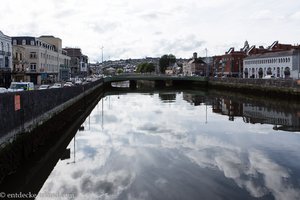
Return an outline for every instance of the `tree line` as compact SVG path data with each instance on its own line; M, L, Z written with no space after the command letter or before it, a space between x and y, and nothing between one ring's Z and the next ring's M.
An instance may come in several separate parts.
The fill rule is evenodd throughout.
M168 67L174 65L174 64L176 61L176 57L172 54L166 54L162 56L161 57L159 60L159 70L161 73L165 73L165 71L167 68ZM142 63L138 65L136 71L138 73L148 73L155 72L155 65L152 63Z

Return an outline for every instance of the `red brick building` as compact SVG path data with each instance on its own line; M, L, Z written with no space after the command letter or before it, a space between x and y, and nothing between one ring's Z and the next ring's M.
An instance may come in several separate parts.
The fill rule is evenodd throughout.
M236 51L233 47L228 50L225 54L225 55L218 56L214 56L213 59L213 75L219 77L224 77L222 76L231 77L241 77L242 75L243 64L243 60L247 55L247 51L249 48L249 46L247 42L245 42L245 46L240 51Z
M298 46L294 46L290 44L281 44L277 41L274 41L269 47L265 48L263 46L259 46L257 49L255 45L251 46L247 52L247 55L253 55L262 54L270 52L289 51L287 50L291 50L294 49Z

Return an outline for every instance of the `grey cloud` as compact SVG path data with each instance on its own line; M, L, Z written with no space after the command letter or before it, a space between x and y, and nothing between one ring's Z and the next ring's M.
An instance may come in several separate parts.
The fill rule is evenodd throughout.
M171 52L188 51L192 53L192 51L194 51L202 47L206 42L202 40L197 39L194 35L190 35L182 38L173 39L173 40L164 39L160 40L158 44L159 46L160 51L168 53Z
M149 12L140 14L137 16L139 16L144 19L146 20L153 19L153 20L158 19L162 17L166 17L171 16L171 14L167 12L166 12L150 11Z
M81 180L80 188L83 193L90 193L93 189L93 182L90 177L86 177Z
M163 127L159 124L155 124L147 123L148 124L143 124L143 125L138 127L137 129L141 131L146 131L148 133L165 133L169 135L171 135L175 137L182 136L182 133L179 133L178 131L171 129Z
M163 178L159 178L155 181L155 185L160 188L165 187L168 183L169 182L165 179Z
M159 15L155 13L148 13L150 14L145 14L141 15L141 17L147 20L151 19L155 19L159 18Z
M61 18L67 18L65 17L71 18L76 15L76 11L73 9L59 9L54 15L55 18L61 20L63 19Z
M160 110L155 110L154 113L158 114L162 114L163 112Z
M85 155L92 159L94 159L97 155L97 149L95 147L89 146L84 146L83 150Z
M74 197L78 196L79 193L77 188L76 186L68 185L61 185L56 194L69 195L76 196Z
M92 193L99 194L105 194L112 195L114 192L116 186L111 182L103 180L101 180L94 182L92 177L86 177L81 180L80 188L83 193L88 194Z
M94 188L95 192L108 194L108 195L112 195L114 192L114 184L112 182L104 181L100 181L96 182L96 183Z
M105 124L110 123L114 123L118 121L118 118L114 115L109 114L105 114L104 119Z
M152 124L145 124L141 126L137 129L144 131L157 132L158 130L158 125Z
M201 166L212 168L216 167L224 173L225 177L232 179L236 182L238 186L245 189L253 196L258 198L270 193L274 194L275 199L300 199L300 193L299 189L293 187L291 182L289 180L290 176L287 170L279 165L271 161L268 157L258 150L253 150L248 153L248 158L244 158L242 153L233 149L223 148L218 148L217 152L215 147L211 146L210 148L214 148L214 151L206 150L202 150L199 152L188 152L187 156Z
M89 27L97 33L102 34L108 32L110 32L116 29L120 26L120 24L116 22L104 21L100 21L102 22L90 23L89 22Z
M83 193L90 194L96 194L99 196L117 196L125 189L129 187L132 183L134 177L129 173L124 172L126 171L111 171L107 173L105 177L96 178L95 180L95 177L88 176L82 179L80 184L80 188Z
M83 170L80 170L73 172L71 176L72 176L73 180L74 179L80 178L83 174L84 171Z

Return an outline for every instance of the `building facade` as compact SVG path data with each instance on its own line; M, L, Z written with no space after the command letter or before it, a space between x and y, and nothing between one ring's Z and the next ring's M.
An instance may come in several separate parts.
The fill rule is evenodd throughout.
M11 39L10 37L5 35L0 31L0 86L3 87L9 87L11 80L12 62L12 52Z
M243 64L243 60L246 56L247 49L249 48L248 42L246 41L244 46L240 51L236 51L233 47L228 50L224 55L216 56L213 57L213 63L212 74L216 77L225 77L223 76L230 77L241 77L242 75Z
M72 78L79 77L85 77L87 76L88 68L88 56L82 54L81 49L79 48L64 48L64 49L67 53L67 54L71 59L70 66L71 72L71 76Z
M12 47L13 54L13 58L12 65L13 63L12 72L12 80L16 82L18 82L27 81L26 74L26 73L28 66L28 62L27 64L28 59L26 57L26 48L22 46L16 45Z
M42 36L37 38L33 37L29 37L12 37L12 43L14 50L14 67L13 80L18 81L29 81L38 84L47 83L51 83L63 80L68 79L69 75L69 71L70 57L67 56L65 51L63 51L62 47L62 43L61 39L50 36Z
M244 69L243 78L262 78L268 75L273 76L277 78L288 78L299 79L299 58L300 60L299 53L299 49L292 49L292 50L273 52L269 52L262 54L258 54L252 55L244 59Z
M184 75L193 75L206 76L208 72L208 65L204 62L202 58L198 57L197 56L197 52L193 53L193 58L187 62L185 63L183 63L183 70L182 70Z

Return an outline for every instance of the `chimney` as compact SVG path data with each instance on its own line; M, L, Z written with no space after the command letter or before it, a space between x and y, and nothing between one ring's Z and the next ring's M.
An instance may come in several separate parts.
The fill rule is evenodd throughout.
M193 54L193 59L197 59L197 53L195 51Z

